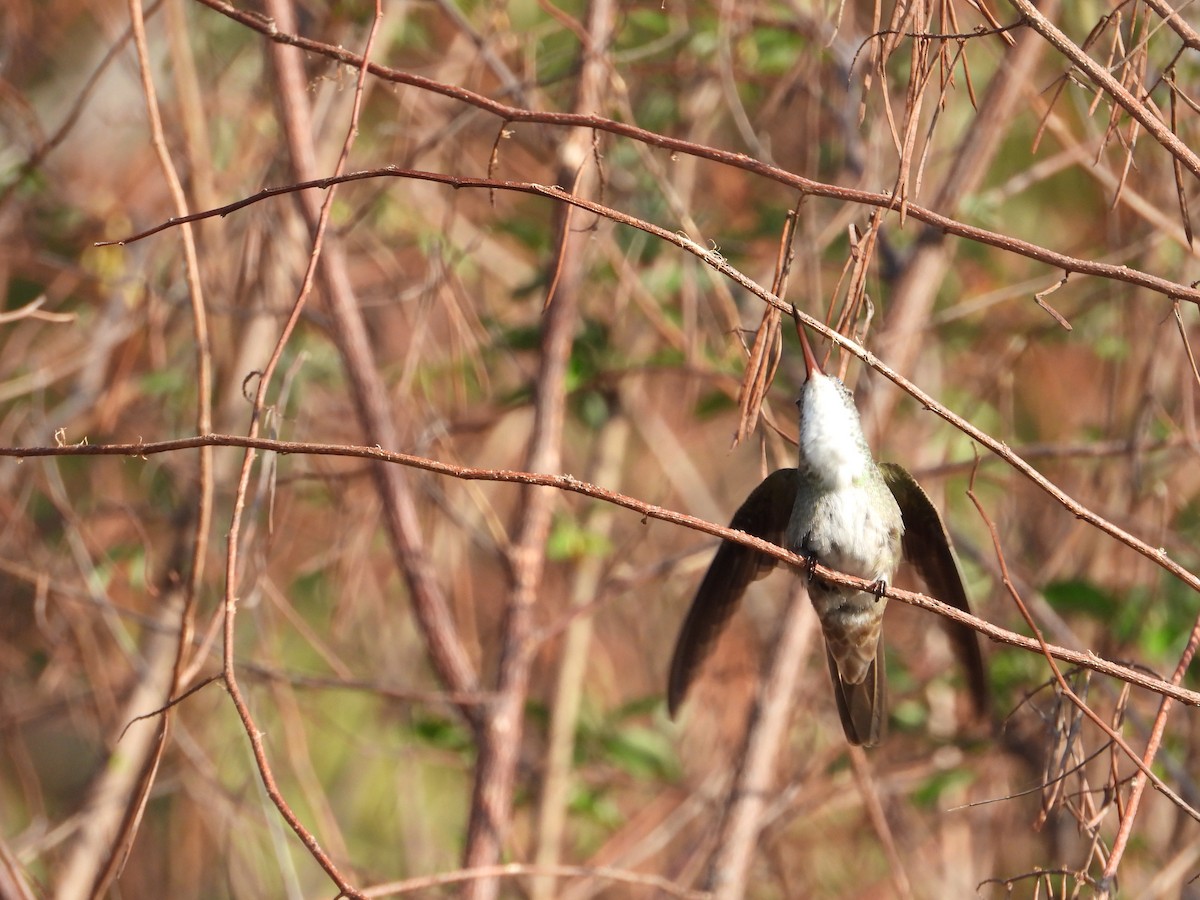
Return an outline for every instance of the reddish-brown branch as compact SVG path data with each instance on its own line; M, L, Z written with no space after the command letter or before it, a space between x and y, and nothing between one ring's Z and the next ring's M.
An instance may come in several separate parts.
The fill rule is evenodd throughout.
M382 168L311 180L263 190L252 196L213 210L171 219L127 237L96 242L96 246L121 246L138 241L184 222L226 215L268 198L297 191L328 188L346 182L385 177L409 178L440 183L459 189L505 190L547 196L579 207L658 236L672 233L611 208L576 197L559 187L526 182L470 177L387 166ZM1200 304L1200 289L1182 284L1125 266L1072 257L1006 235L969 226L909 204L905 213L944 232L994 246L1047 264L1065 271L1126 282L1172 298ZM831 185L823 185L777 170L782 177L777 179L801 192L884 208L892 208L892 196ZM708 158L707 154L696 152L697 156Z
M1184 46L1189 49L1200 52L1200 33L1192 26L1165 0L1144 0L1147 6L1154 10L1183 41Z
M795 568L805 570L807 560L780 547L739 531L665 508L564 475L551 475L511 470L459 466L442 461L370 447L250 438L238 435L216 434L149 443L39 447L0 447L0 457L31 458L49 456L118 456L139 457L207 446L247 447L284 454L305 454L360 458L402 465L460 479L549 486L623 507L647 517L696 530L759 550ZM1050 644L1048 650L1058 660L1107 675L1200 709L1200 694L1128 667L1106 660L1089 651L1077 651ZM971 627L995 642L1040 652L1041 646L1036 640L1002 628L921 594L888 587L885 596L925 609ZM872 589L872 583L817 565L815 572L833 583L865 590Z
M1167 712L1171 702L1169 697L1163 697L1158 716L1154 722L1144 757L1139 757L1120 734L1097 714L1070 686L1056 662L1050 648L1011 579L997 529L975 494L973 484L967 492L990 535L1000 569L1002 582L1022 617L1032 632L1062 694L1112 742L1123 751L1139 770L1134 777L1129 805L1121 820L1118 844L1124 844L1120 840L1120 832L1127 832L1131 829L1141 791L1141 779L1148 779L1180 808L1194 819L1200 822L1200 814L1190 807L1151 770L1164 729ZM1114 852L1107 863L1102 886L1106 897L1108 889L1103 887L1114 879L1121 854ZM1182 663L1174 675L1173 683L1179 684L1187 665ZM1189 652L1185 651L1184 658L1190 661ZM1189 642L1189 651L1194 652L1194 646Z
M234 653L235 623L238 595L238 549L241 536L241 527L255 453L248 446L240 470L227 542L225 584L223 603L223 680L247 735L264 788L285 821L345 897L361 896L292 809L279 789L264 748L261 731L257 727L237 679ZM301 204L310 217L312 246L306 271L295 302L257 385L249 429L250 437L257 436L262 423L262 413L275 370L313 287L324 244L326 229L334 197L332 190L318 207ZM301 177L314 169L303 72L296 59L278 55L274 60L285 127L293 157ZM364 82L360 76L355 89L350 123L334 175L343 170L356 134ZM376 0L375 11L365 45L364 57L368 57L382 14L380 4ZM268 6L276 16L287 20L293 13L288 0L268 0ZM322 272L327 275L331 268L327 262Z
M1031 0L1008 0L1022 15L1027 23L1034 29L1062 55L1069 60L1106 94L1154 137L1156 141L1195 177L1200 179L1200 157L1170 130L1168 126L1135 97L1101 65L1073 42L1044 15Z
M504 104L473 91L371 62L365 64L362 57L349 50L281 31L273 20L235 8L222 0L198 0L206 6L279 43L294 46L354 68L363 69L384 80L416 87L475 107L495 115L503 121L585 128L626 137L646 144L724 164L773 180L806 194L889 209L898 209L899 199L891 193L866 191L823 183L797 175L744 154L727 151L652 132L633 125L590 114L537 111ZM904 213L941 231L1034 259L1057 269L1127 281L1179 299L1200 303L1199 290L1119 266L1113 266L1078 259L1002 234L966 224L917 205L907 204ZM432 179L463 186L485 186L491 188L504 185L487 181L440 176Z

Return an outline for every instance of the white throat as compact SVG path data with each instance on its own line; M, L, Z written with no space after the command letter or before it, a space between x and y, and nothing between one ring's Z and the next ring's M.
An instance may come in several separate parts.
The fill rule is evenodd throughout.
M868 461L859 415L839 382L819 372L810 372L801 396L800 407L800 455L813 473L832 490L851 486L866 472Z

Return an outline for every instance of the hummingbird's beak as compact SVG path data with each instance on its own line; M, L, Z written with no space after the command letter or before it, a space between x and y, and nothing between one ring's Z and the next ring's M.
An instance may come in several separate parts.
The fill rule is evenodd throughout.
M814 372L824 374L823 370L818 361L808 340L806 330L799 319L795 318L796 329L802 346L806 367L807 377L811 379Z

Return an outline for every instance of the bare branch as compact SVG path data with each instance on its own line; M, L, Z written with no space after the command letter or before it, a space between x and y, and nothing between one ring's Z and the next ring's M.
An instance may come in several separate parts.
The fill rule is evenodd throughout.
M645 516L688 528L756 549L802 572L810 565L805 557L741 532L563 475L551 475L521 471L460 466L432 459L363 446L274 440L217 434L149 443L27 447L0 447L0 457L34 458L52 456L125 456L133 458L205 446L245 447L282 453L361 458L406 466L454 478L552 487L621 506ZM1092 654L1048 644L1048 650L1055 659L1096 671L1195 707L1200 707L1200 694ZM899 590L888 585L885 596L933 612L973 628L994 641L1038 652L1042 646L1034 639L1007 630L918 593ZM832 583L868 590L877 587L871 582L816 565L814 572Z

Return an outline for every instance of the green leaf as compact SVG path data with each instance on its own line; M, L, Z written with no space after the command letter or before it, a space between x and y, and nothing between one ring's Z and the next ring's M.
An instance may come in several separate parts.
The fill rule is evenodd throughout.
M1077 612L1102 621L1110 621L1118 613L1118 602L1114 596L1090 582L1076 579L1051 582L1042 590L1046 599L1059 613Z
M459 722L425 711L416 711L412 717L410 731L418 741L439 749L465 753L473 748L472 734Z
M623 820L619 808L604 788L575 783L572 788L569 803L569 809L572 814L583 817L607 828L614 828L619 826Z
M612 544L606 536L586 530L574 518L563 516L556 519L547 541L547 555L549 559L556 561L575 559L587 556L604 556L612 552Z
M672 778L676 769L676 759L672 742L664 732L640 726L631 725L610 733L603 739L602 744L611 763L638 777L650 779Z
M927 779L913 792L912 799L917 805L927 808L937 808L939 799L945 791L971 782L973 778L972 772L961 767L937 772Z
M927 718L928 711L923 703L912 700L903 700L893 704L890 714L892 724L900 730L909 731L919 730L924 724Z
M149 371L138 380L141 388L148 396L155 397L171 396L182 390L185 384L186 374L184 367L177 366L169 368Z
M694 410L696 417L702 419L711 418L736 407L736 400L726 392L715 390L706 393L697 400Z

